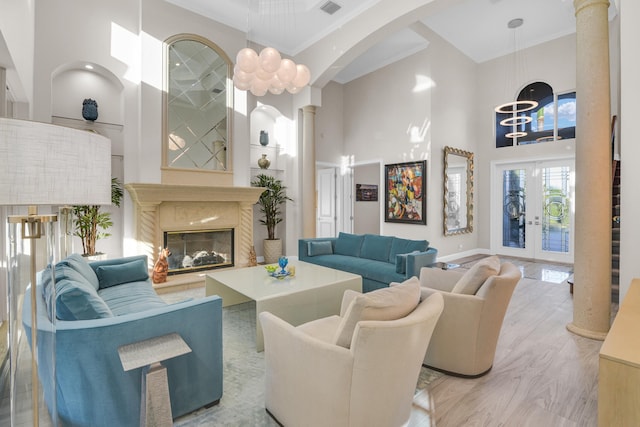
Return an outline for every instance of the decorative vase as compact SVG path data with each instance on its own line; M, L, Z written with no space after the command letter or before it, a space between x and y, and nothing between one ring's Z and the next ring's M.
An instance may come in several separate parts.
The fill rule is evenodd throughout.
M82 115L84 119L89 121L93 121L97 120L98 116L98 105L96 101L92 99L84 99L82 111Z
M263 146L267 146L269 143L269 136L267 131L261 130L259 140L261 145Z
M278 262L278 264L281 269L281 273L285 275L286 271L285 269L288 264L288 258L284 256L280 256Z
M268 169L271 163L269 159L267 159L266 154L262 154L262 156L259 160L258 158L258 166L262 169Z

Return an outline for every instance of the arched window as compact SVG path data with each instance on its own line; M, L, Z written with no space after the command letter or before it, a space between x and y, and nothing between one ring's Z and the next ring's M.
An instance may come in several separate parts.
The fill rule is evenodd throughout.
M555 94L552 87L544 82L534 82L524 87L518 95L517 101L533 101L538 103L535 107L526 111L518 111L506 113L496 112L496 147L532 144L570 138L575 138L576 108L576 93Z

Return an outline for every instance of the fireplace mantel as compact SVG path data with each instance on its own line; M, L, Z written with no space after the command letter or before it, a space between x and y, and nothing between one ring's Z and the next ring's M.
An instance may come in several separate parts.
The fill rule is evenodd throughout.
M139 252L148 255L150 269L155 263L159 250L163 245L163 235L164 231L187 230L198 230L222 228L234 228L234 256L236 268L248 265L250 248L253 244L253 206L264 189L259 187L231 187L209 186L175 185L140 183L130 183L125 185L135 205L135 237Z
M242 202L255 203L264 189L260 187L225 187L203 186L179 185L151 184L147 183L131 183L125 185L135 203L140 203L183 202L212 202L216 201L229 202Z

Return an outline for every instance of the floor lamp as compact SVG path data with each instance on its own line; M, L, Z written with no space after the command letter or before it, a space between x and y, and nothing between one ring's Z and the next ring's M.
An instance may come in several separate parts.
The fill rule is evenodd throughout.
M35 286L37 269L49 264L54 265L57 258L55 240L56 214L38 214L38 206L56 206L86 204L105 205L111 203L111 141L95 133L37 122L0 118L0 206L29 206L27 215L11 215L7 216L9 249L7 263L7 283L9 302L9 326L11 425L39 425L41 416L45 417L48 410L53 425L57 425L55 362L55 308L47 330L38 327L37 306L45 303L43 292ZM46 365L49 376L38 375L38 365ZM38 248L37 241L44 236L46 250ZM55 305L55 285L47 295ZM46 262L38 262L38 254L45 253ZM48 351L38 347L39 338L46 347ZM32 389L26 393L19 391L28 389Z

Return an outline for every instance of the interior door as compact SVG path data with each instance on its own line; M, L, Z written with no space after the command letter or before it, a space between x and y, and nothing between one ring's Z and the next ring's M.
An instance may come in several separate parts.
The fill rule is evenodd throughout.
M318 169L316 183L317 181L317 205L316 209L317 213L316 233L317 237L336 237L336 177L337 173L335 168Z
M573 263L574 200L575 176L573 159L558 160L507 164L496 166L494 194L498 194L492 210L497 214L491 216L499 222L493 226L498 232L493 236L497 253L525 258Z

